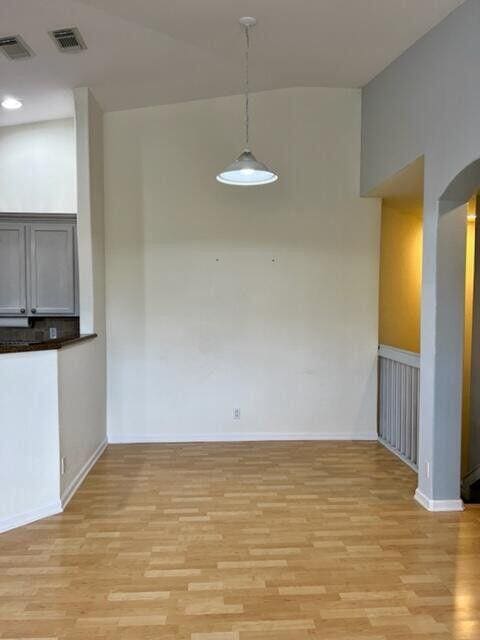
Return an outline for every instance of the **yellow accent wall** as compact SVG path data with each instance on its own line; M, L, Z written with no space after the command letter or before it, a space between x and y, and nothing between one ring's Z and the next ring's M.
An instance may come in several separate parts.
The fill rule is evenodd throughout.
M414 352L420 352L420 323L422 244L422 220L421 211L396 207L384 202L382 209L380 265L379 316L379 343Z
M475 199L471 199L468 206L469 220L467 224L466 247L466 270L465 293L465 322L464 345L464 362L462 416L462 475L468 471L468 464L470 420L470 391L471 369L472 333L473 307L474 277L475 245L475 221L470 219L470 215L475 213L476 206Z
M382 208L381 231L379 308L379 343L415 352L420 352L420 320L422 249L422 212L389 204L385 201ZM473 300L475 247L475 220L470 219L466 225L465 319L463 392L462 413L462 469L464 474L467 470L468 464L469 429L470 417L470 387L471 365ZM468 209L469 214L474 214L476 206L474 198L469 204Z

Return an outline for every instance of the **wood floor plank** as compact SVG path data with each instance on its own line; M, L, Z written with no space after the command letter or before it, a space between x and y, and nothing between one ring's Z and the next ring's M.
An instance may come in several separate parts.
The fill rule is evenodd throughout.
M416 475L377 443L326 442L222 443L218 444L114 445L108 448L68 506L66 512L0 536L0 640L243 640L480 640L480 508L472 506L462 513L428 514L413 501Z

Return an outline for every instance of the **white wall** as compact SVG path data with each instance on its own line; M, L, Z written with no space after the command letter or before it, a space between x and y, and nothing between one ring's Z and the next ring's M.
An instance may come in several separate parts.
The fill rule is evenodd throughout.
M58 512L61 508L59 498L59 465L57 376L56 351L45 351L32 353L2 354L0 358L0 531ZM28 402L25 396L28 389Z
M88 88L79 88L74 91L76 136L78 205L77 223L80 297L80 329L83 334L96 333L98 337L91 341L59 351L59 386L61 455L67 457L66 472L62 479L62 500L75 480L106 440L106 350L105 327L105 278L103 188L103 114Z
M78 206L77 222L80 290L80 320L82 333L98 332L103 341L105 332L105 257L104 234L104 189L103 160L103 112L87 87L75 89L76 135Z
M379 203L359 198L361 93L357 90L295 89L253 95L253 149L259 158L278 168L281 180L275 185L248 189L223 186L215 182L215 174L233 159L242 149L242 98L234 97L105 114L105 128L108 396L108 432L111 441L276 438L376 438L376 370L378 281ZM241 420L233 420L233 407L241 408Z
M65 457L65 471L59 480L62 498L68 497L71 487L75 487L83 471L89 464L91 460L106 443L105 412L105 394L100 392L105 386L105 373L102 367L92 365L95 361L99 346L96 339L62 348L58 353L58 393L59 415L60 457Z
M76 213L75 136L73 119L63 119L16 126L0 127L0 211L28 213L34 212L47 213Z

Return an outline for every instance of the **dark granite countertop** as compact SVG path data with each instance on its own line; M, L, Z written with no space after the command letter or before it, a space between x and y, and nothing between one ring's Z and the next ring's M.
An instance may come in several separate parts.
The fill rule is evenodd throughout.
M57 350L63 347L75 344L96 338L98 334L92 333L94 334L81 334L76 337L63 338L38 342L18 341L14 343L5 342L5 343L0 342L0 354L37 351L50 350Z

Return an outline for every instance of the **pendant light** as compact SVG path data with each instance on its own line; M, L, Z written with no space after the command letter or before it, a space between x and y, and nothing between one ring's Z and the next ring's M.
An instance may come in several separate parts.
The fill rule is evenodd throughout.
M227 185L250 186L263 185L272 183L278 180L278 175L270 169L264 164L258 161L250 150L249 145L250 124L249 103L249 59L250 37L250 29L256 25L257 19L250 17L245 17L240 19L240 23L244 29L246 46L245 53L245 149L235 161L220 173L216 176L218 181Z

